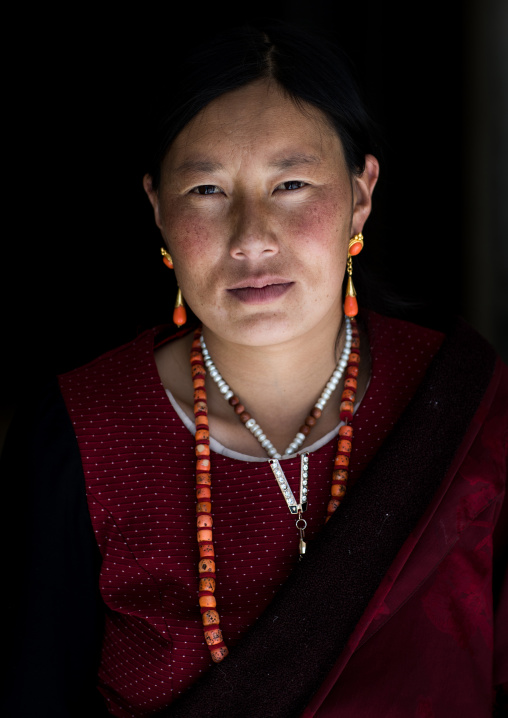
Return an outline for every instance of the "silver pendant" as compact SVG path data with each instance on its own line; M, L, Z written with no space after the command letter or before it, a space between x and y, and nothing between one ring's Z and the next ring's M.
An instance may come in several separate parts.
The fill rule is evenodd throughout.
M309 454L304 452L301 456L300 489L299 502L297 502L286 478L278 459L269 459L270 466L291 514L298 515L306 511L308 504L308 476Z

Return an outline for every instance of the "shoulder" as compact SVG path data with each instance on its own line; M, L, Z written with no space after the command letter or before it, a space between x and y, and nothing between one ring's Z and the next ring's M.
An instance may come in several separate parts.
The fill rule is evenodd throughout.
M421 381L414 387L413 404L418 407L418 414L428 422L446 422L447 428L457 422L457 437L462 433L478 433L480 427L491 426L492 435L499 441L506 437L508 421L508 369L499 358L493 348L479 333L459 317L450 322L445 332L437 331L402 320L389 318L371 312L366 315L366 324L372 351L374 366L390 368L382 375L392 377L394 381L400 381L400 377L421 374ZM491 425L492 419L497 424L494 431Z
M398 354L413 350L413 360L421 353L436 355L437 364L445 360L452 362L459 360L465 372L477 372L491 376L502 383L506 383L508 369L498 357L495 350L484 337L465 321L459 317L454 317L448 321L443 331L425 327L406 320L389 317L371 311L364 314L363 318L369 337L369 342L384 353L391 351Z
M407 320L385 316L372 311L362 314L362 319L365 325L371 344L387 346L391 349L398 347L409 347L414 344L431 347L434 353L439 349L446 335L444 332L416 324Z
M97 376L104 372L113 374L122 372L120 368L126 362L139 361L153 354L154 339L159 329L154 328L145 331L132 340L101 355L84 365L60 375L58 378L60 385L78 381L86 377L92 377Z
M160 391L160 381L154 361L154 340L157 334L157 329L151 329L144 332L130 342L109 351L85 365L59 376L58 383L68 410L73 418L79 414L93 412L105 407L117 407L124 406L142 396L146 396Z

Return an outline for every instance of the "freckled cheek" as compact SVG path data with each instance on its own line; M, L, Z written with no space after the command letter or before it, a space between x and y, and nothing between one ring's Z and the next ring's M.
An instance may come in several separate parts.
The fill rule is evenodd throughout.
M347 247L348 236L348 218L342 214L334 203L330 202L310 207L304 211L294 214L288 218L285 229L290 235L309 251L318 252L322 250L327 252L336 251L338 255L342 254L344 249L343 244Z
M203 261L209 253L213 252L215 232L213 232L211 226L201 218L183 216L177 213L173 214L167 213L164 217L164 233L167 238L177 271L185 271L187 266Z
M164 229L174 261L176 277L185 299L194 311L199 314L203 306L213 301L213 280L223 263L223 243L220 239L222 235L212 221L205 222L202 218L176 213L172 216L166 215Z

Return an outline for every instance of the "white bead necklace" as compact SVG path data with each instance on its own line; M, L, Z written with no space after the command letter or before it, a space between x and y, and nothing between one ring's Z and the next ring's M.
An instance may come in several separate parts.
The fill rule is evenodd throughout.
M342 377L351 351L352 333L351 320L346 316L346 334L344 348L334 371L313 408L322 411ZM216 383L226 402L235 394L216 368L211 358L202 334L200 339L205 366L210 376ZM254 418L250 418L244 425L258 441L271 459L281 459L282 455L278 453L276 449ZM306 438L304 434L299 431L284 452L284 457L296 453Z

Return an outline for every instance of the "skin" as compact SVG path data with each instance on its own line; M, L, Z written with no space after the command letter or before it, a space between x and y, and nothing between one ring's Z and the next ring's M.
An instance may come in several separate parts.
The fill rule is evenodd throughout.
M296 105L274 82L262 80L216 98L187 125L173 143L162 163L160 185L155 191L147 174L143 184L154 209L155 219L174 262L176 275L186 301L203 323L204 336L216 366L280 451L294 436L332 372L343 345L342 333L337 339L342 323L342 287L349 239L362 230L371 208L371 198L378 174L378 161L368 154L362 176L351 175L346 165L341 141L321 111L308 104ZM157 353L156 360L163 384L169 388L186 413L192 417L192 388L188 360L191 336L172 342ZM211 382L207 382L211 434L228 447L256 456L266 456L258 443L243 426ZM307 443L312 443L338 423L338 397L333 396ZM359 389L363 393L368 377L368 357L364 358Z

